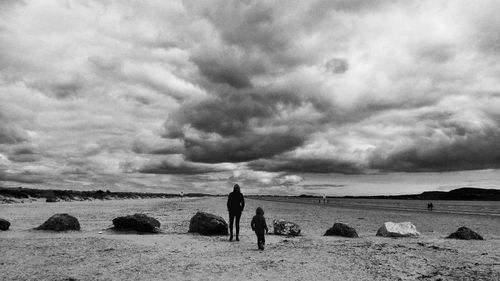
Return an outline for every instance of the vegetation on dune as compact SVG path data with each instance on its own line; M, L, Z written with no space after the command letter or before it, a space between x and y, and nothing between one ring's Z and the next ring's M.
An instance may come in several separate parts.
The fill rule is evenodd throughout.
M16 187L18 188L10 188L0 187L0 195L9 198L23 199L34 198L46 198L47 202L66 201L74 201L98 199L102 200L119 199L163 198L168 198L179 197L179 194L163 193L153 193L131 192L115 192L99 190L88 191L70 190L39 189ZM183 196L192 197L197 197L210 196L210 195L199 193L188 193Z

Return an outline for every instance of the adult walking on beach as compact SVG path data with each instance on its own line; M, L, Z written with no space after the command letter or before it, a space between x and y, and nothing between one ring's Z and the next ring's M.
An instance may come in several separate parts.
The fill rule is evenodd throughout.
M239 241L239 225L241 214L244 208L245 204L243 194L241 193L239 185L235 184L233 188L233 192L229 194L227 202L227 207L229 214L230 236L230 241L234 240L233 239L233 224L235 220L236 222L235 226L236 230L236 241Z

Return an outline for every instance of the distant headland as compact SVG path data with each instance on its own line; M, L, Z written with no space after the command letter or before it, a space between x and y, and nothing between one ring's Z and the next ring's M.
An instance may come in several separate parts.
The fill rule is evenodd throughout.
M461 200L484 201L500 201L500 190L494 189L487 189L468 187L461 188L455 189L448 191L427 191L420 194L398 195L391 195L369 196L343 196L329 197L332 198L345 198L368 199L393 199L416 200ZM315 197L320 198L319 196L305 195L301 195L298 197Z

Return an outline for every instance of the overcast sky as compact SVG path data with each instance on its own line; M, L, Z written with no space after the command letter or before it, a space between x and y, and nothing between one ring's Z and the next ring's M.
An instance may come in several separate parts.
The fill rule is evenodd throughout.
M500 145L500 1L437 0L421 1L349 0L301 1L150 1L26 1L0 0L0 184L6 186L31 186L49 188L94 189L226 193L234 183L240 183L245 193L301 193L358 194L406 193L418 190L448 189L465 185L499 188Z

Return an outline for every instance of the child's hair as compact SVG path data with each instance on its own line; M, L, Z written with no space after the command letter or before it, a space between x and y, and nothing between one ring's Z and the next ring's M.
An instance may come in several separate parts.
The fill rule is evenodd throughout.
M263 216L264 215L264 211L261 207L257 207L256 211L256 215L260 215Z

